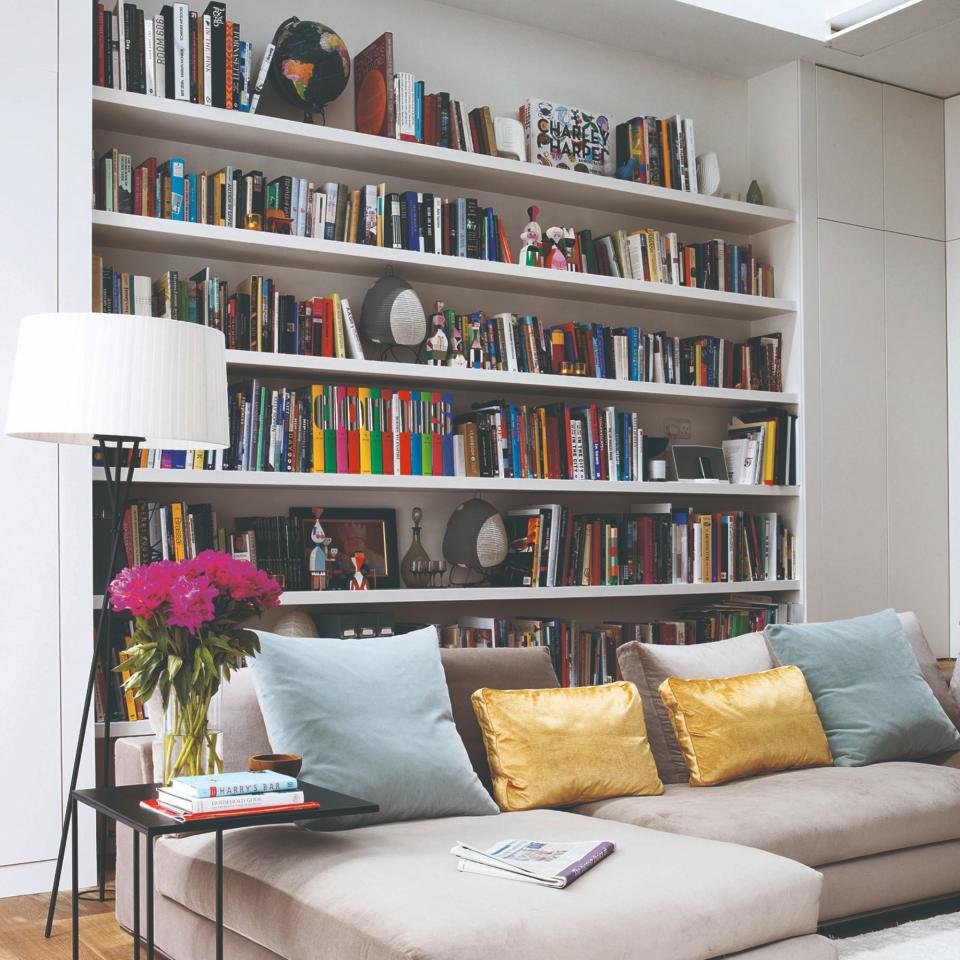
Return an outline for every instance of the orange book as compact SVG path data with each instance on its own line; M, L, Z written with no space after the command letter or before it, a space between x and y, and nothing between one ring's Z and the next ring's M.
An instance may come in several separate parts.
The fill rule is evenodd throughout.
M657 120L661 142L661 164L664 186L668 188L672 188L671 161L671 153L668 135L668 125L666 121Z

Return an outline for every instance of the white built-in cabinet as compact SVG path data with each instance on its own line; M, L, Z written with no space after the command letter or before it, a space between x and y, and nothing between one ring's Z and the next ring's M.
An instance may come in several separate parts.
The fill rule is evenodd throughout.
M883 234L879 231L829 220L819 221L820 323L823 338L830 348L821 352L821 489L810 493L820 498L820 579L822 585L821 608L808 611L809 619L828 620L874 611L886 607L888 582L886 519L888 510L885 451L884 319L883 300Z
M858 615L889 606L916 612L937 655L949 654L951 625L949 576L947 410L947 332L944 188L944 106L942 100L818 67L817 72L817 168L822 496L822 588L819 610L810 610L813 619Z
M883 115L882 84L819 67L817 71L818 218L881 229L883 225Z
M954 656L960 655L960 97L954 97L944 102L945 178L946 293L948 386L950 537L950 567L951 651Z

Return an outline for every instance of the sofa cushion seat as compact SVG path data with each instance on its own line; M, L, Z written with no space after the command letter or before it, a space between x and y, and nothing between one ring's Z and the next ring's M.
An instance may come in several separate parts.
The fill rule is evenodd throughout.
M821 875L799 864L753 849L680 836L553 810L539 810L473 818L463 817L378 825L335 833L320 833L284 826L230 831L224 835L224 925L284 957L317 960L486 960L493 956L509 956L522 960L580 960L584 957L627 958L642 954L645 960L704 960L816 931ZM484 848L504 838L612 840L617 851L565 891L459 872L449 849L459 840ZM158 841L156 859L157 888L161 894L206 917L214 915L214 838L208 834Z
M824 767L785 771L708 788L668 783L659 797L626 797L585 804L576 809L581 813L669 832L748 845L814 866L960 838L960 772L953 768L925 763L892 762L857 768Z

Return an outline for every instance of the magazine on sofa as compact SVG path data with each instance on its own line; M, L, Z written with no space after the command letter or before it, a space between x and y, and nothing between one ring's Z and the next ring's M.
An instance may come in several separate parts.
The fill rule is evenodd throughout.
M465 872L535 883L556 888L564 888L613 852L615 844L605 841L549 842L511 839L498 842L485 851L460 842L450 850L458 859L458 870Z

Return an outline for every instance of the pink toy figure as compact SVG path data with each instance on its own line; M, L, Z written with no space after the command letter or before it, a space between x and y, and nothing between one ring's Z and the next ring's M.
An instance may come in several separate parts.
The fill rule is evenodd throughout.
M569 268L563 245L564 233L564 228L555 226L547 229L546 234L550 243L544 257L544 266L551 269L565 271Z
M519 256L519 263L529 266L541 266L543 249L542 236L542 231L540 226L536 221L540 211L537 206L530 206L527 211L530 220L524 228L521 235L521 248Z

